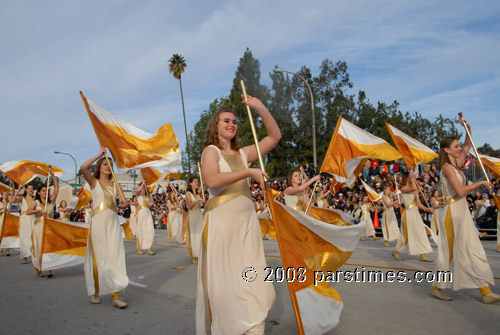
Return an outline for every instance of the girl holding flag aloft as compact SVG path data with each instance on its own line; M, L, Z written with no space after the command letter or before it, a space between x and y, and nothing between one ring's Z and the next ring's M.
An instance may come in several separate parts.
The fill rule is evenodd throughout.
M382 228L384 240L384 246L389 247L389 241L398 241L400 234L398 227L398 223L394 210L394 205L399 204L399 200L393 200L393 194L391 191L391 187L388 185L384 187L384 194L382 200L384 207L384 212L382 220Z
M54 210L54 202L56 201L59 189L58 181L51 169L50 173L52 177L53 185L53 191L50 195L48 189L47 184L41 184L38 188L35 198L35 200L30 206L26 212L27 215L34 215L35 219L32 234L32 262L37 272L38 276L42 277L44 276L41 270L41 266L40 262L42 249L41 251L44 225L42 216L51 219L53 218ZM52 270L48 270L45 275L49 278L52 278Z
M34 221L33 215L28 215L27 212L28 209L35 200L33 193L33 185L27 184L26 186L20 185L16 191L13 198L13 202L21 202L21 212L20 217L19 236L20 256L22 259L23 264L29 263L27 258L31 256L32 238L32 233ZM24 193L21 198L18 195L23 188L24 186Z
M441 181L443 185L446 196L445 202L439 213L439 238L436 269L437 272L451 271L453 275L453 281L437 281L431 289L430 294L438 299L445 300L453 300L440 289L449 288L456 290L467 288L479 288L483 302L487 304L496 302L500 302L500 295L492 292L488 285L494 285L494 277L467 205L466 195L481 186L491 190L492 186L488 180L467 185L465 176L460 169L472 145L468 136L462 148L458 139L454 137L445 137L440 144L440 152L439 161ZM470 134L470 127L466 122L462 121L467 128Z
M188 238L186 250L192 261L192 262L196 264L198 260L202 233L203 229L203 215L201 207L202 201L198 178L192 176L189 180L186 195L186 203L188 210L188 220L187 224L188 234Z
M106 154L106 148L101 148L98 154L82 164L81 170L91 189L93 208L84 268L87 290L93 304L97 304L101 302L100 296L112 293L113 307L124 308L128 305L120 297L119 292L128 286L128 279L126 271L124 247L122 237L122 232L119 221L116 204L117 189L120 185L115 185L112 179L112 160L106 157L102 157ZM97 160L93 175L88 169ZM126 202L121 198L121 205L126 206Z
M287 183L288 187L285 189L284 194L285 203L286 205L299 211L305 212L307 205L309 202L309 195L307 191L310 185L317 181L321 180L321 175L317 175L305 182L302 181L300 170L293 170L288 173L287 179Z
M154 235L154 225L150 208L150 206L153 202L153 198L151 194L147 189L147 185L144 180L139 186L136 192L137 198L137 227L136 234L138 255L142 255L145 253L141 250L147 250L147 255L156 255L151 249L153 243Z
M422 205L418 197L416 181L413 170L402 173L401 186L401 191L405 207L402 216L401 233L400 237L392 254L397 260L403 260L399 253L408 253L411 255L420 255L420 261L425 262L432 262L425 254L432 252L432 248L427 237L426 229L418 210L419 208L424 211L432 213L432 209Z
M8 193L6 192L2 192L0 202L0 235L2 230L4 221L5 219L5 215L8 211L9 201ZM5 251L6 256L10 256L10 249L0 249L0 256L3 256Z
M364 233L360 235L360 240L364 240L365 236L370 236L374 239L372 240L377 240L378 238L376 236L376 232L374 228L370 213L371 203L367 194L363 199L360 206L362 213L361 219L360 221L365 223L366 224Z
M206 216L198 268L198 288L196 312L196 322L197 334L207 334L207 325L213 334L264 334L265 322L275 301L275 292L272 284L259 279L246 281L242 279L242 271L247 271L249 266L261 270L267 267L265 258L260 226L249 188L248 178L253 178L264 188L264 178L268 177L262 170L248 167L248 162L256 161L259 157L255 144L242 147L237 136L238 125L235 113L230 109L223 108L213 115L207 126L205 146L202 156L202 178L210 193L210 199L205 207ZM282 136L279 128L271 114L259 99L248 96L248 100L242 100L244 104L257 111L261 117L268 134L258 145L263 156L275 147Z

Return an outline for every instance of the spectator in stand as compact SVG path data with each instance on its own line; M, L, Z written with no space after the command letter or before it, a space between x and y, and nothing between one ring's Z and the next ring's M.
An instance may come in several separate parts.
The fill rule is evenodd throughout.
M488 208L486 210L485 214L481 216L477 219L477 221L479 228L484 229L495 229L498 215L498 209L495 202L493 198L492 198L488 200L489 204Z
M398 173L400 169L397 159L392 165L390 171L391 175L392 173L393 175Z
M368 159L365 163L364 167L363 165L362 173L364 181L368 182L370 178L370 167L371 161L369 160Z
M371 161L370 166L370 171L369 169L370 176L376 176L380 175L380 165L378 160L376 159L375 159Z
M381 167L380 170L380 174L383 175L387 175L389 172L389 168L386 162L383 162Z

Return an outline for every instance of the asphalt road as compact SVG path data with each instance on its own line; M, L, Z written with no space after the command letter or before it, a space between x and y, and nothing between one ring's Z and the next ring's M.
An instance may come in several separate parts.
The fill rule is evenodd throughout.
M127 268L130 284L122 296L130 305L123 310L111 307L111 296L103 296L101 305L92 305L86 292L83 271L83 265L54 271L54 278L37 278L31 264L22 264L17 251L12 251L10 257L0 257L0 334L65 334L195 334L195 305L197 265L192 265L183 248L176 244L168 242L166 230L156 230L154 250L158 253L154 256L138 255L133 241L125 243ZM416 283L414 275L415 271L428 271L434 268L433 263L420 263L417 258L405 255L406 261L396 261L391 256L392 248L383 247L383 241L361 240L353 255L340 270L352 274L333 284L341 295L345 306L338 326L328 334L360 334L364 333L381 334L497 334L500 328L500 303L489 305L483 304L478 290L446 291L454 300L449 302L436 300L429 295L430 283L426 283L423 273L416 278L424 282ZM266 323L266 334L296 334L297 331L286 283L275 282L277 296L275 306ZM500 281L500 253L496 253L496 241L488 240L483 242L497 285ZM274 269L282 266L276 241L265 239L264 243L268 265ZM359 280L370 271L380 271L385 282L356 282L356 268ZM399 282L403 274L396 271L405 271L411 281ZM386 277L388 271L394 271L397 275ZM493 292L500 293L500 287L493 287ZM387 278L393 278L394 282L387 282ZM435 258L435 252L428 257ZM352 282L342 280L352 278Z

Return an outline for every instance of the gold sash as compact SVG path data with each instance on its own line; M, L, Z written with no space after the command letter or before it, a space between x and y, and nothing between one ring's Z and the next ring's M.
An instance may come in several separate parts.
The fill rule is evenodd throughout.
M416 206L417 206L417 198L415 197L414 201L409 205L405 207L405 210L408 210Z
M117 213L117 209L114 200L114 190L112 185L105 186L103 185L98 181L102 190L104 194L104 198L102 202L98 206L93 208L93 210L92 217L93 217L98 214L107 209L109 209Z
M143 199L142 204L140 204L137 208L137 214L141 209L145 208L149 208L149 199L147 197L143 196L142 199Z
M188 210L191 211L197 209L201 209L201 205L200 202L197 202L195 206L194 206L190 209ZM198 196L194 194L193 195L195 199L195 201L198 201L200 199L199 196Z
M297 194L297 198L298 198L296 205L292 208L298 211L300 211L305 212L304 201L304 192L301 192Z
M445 202L445 206L448 206L463 198L463 195L462 197L457 195L453 196L455 197L448 198Z
M207 212L212 210L232 200L241 195L248 197L251 201L251 196L248 184L247 178L244 178L233 183L229 185L221 192L209 200L205 208ZM232 155L227 155L221 151L222 158L226 161L230 168L232 172L234 172L246 169L239 151Z

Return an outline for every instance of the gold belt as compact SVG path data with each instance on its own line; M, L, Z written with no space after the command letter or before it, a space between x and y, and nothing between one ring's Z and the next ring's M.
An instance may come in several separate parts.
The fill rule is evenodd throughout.
M405 210L408 210L416 206L417 204L416 198L411 204L406 207L405 206Z
M147 207L142 204L138 206L136 210L136 214L137 213L142 209L145 208L149 208Z
M21 212L20 215L23 216L21 215L26 215L27 210L25 210Z
M116 206L110 207L112 206L109 206L103 201L98 207L93 209L92 217L93 217L106 209L109 209L115 212L116 213L118 212Z
M455 197L449 198L445 201L445 206L446 206L450 205L463 198L463 195L462 197L457 195L453 196Z

